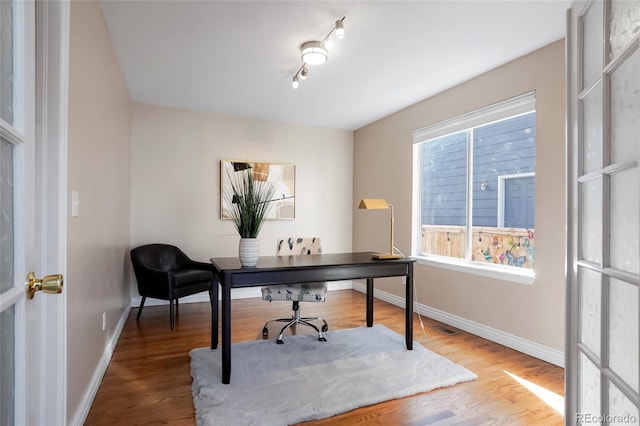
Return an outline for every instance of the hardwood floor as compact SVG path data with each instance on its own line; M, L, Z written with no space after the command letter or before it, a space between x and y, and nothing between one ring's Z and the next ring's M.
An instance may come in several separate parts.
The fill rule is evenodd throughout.
M562 397L564 390L564 373L563 369L462 331L453 336L430 328L441 323L423 317L426 337L415 314L414 340L430 350L444 356L476 373L479 380L362 408L326 419L304 423L304 425L395 425L418 426L433 424L446 425L562 425L563 417L510 375L530 382ZM193 425L195 421L191 393L189 354L190 349L210 346L210 308L208 303L181 304L174 331L170 330L168 307L144 307L140 322L136 322L137 308L132 310L87 418L85 425L139 425L146 424ZM263 324L267 319L290 316L290 304L282 302L267 303L259 299L232 300L232 341L237 342L260 338ZM319 315L326 318L332 330L363 326L365 322L365 296L355 290L331 291L326 304L303 304L302 315ZM374 321L404 335L404 310L379 300L375 300ZM277 335L275 324L269 334L273 337ZM306 327L298 327L298 332L307 333Z

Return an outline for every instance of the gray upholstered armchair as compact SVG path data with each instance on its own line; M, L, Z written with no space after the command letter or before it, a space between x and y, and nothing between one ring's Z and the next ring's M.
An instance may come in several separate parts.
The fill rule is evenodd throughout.
M146 298L150 297L169 301L170 317L170 327L174 329L174 301L176 313L178 312L178 298L206 291L209 291L210 303L214 303L213 289L214 283L211 264L193 261L177 247L165 244L149 244L133 248L130 254L138 286L139 293L142 297L137 316L137 320L139 320Z

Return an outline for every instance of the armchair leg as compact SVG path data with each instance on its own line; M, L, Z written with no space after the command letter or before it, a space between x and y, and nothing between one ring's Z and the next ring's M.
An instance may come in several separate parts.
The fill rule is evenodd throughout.
M179 300L177 297L175 300L175 310L176 314L179 314Z
M170 326L173 331L174 328L174 300L172 299L169 300L170 318Z
M141 305L140 303L139 309L138 311L136 320L139 321L144 304L146 300L146 296L143 296L141 300Z

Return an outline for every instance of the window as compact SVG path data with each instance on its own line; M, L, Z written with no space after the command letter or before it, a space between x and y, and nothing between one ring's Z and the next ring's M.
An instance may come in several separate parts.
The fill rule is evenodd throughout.
M535 234L534 219L536 123L535 94L529 93L447 121L414 132L417 225L414 252L417 257L438 263L460 266L533 277Z

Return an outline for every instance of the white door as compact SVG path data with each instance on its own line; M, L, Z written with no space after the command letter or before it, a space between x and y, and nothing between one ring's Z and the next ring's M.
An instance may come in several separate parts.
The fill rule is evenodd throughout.
M638 425L640 421L640 357L639 319L640 291L640 0L575 1L568 14L568 89L569 183L569 235L567 300L566 395L566 424L618 424Z
M68 4L61 2L38 2L18 0L1 0L0 5L0 401L0 425L65 425L66 385L66 328L64 310L64 294L55 296L38 294L31 300L26 297L25 286L28 272L35 272L35 285L44 274L63 273L65 261L64 233L66 229L63 198L66 136L66 101L65 30L68 26Z

